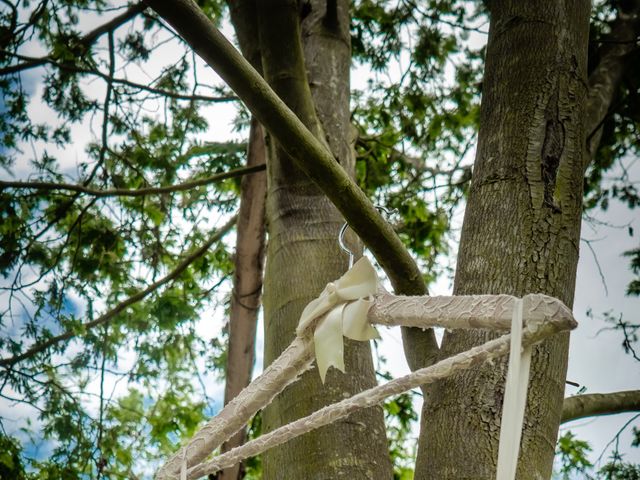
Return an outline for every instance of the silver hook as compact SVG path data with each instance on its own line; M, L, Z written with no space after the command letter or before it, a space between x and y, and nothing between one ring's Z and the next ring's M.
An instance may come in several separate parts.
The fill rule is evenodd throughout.
M338 240L340 248L347 253L348 253L349 257L349 269L353 266L355 254L348 248L344 242L344 235L348 226L349 226L347 222L345 222L340 231Z
M344 236L346 231L349 226L346 221L339 232L338 242L341 249L346 252L349 256L349 269L353 266L355 254L348 248L344 242ZM375 208L385 215L387 218L391 216L396 210L390 210L383 206L379 205L375 205Z

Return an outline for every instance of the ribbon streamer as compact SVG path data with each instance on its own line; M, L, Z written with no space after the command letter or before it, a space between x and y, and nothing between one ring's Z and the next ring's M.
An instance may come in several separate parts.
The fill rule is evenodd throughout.
M509 359L503 406L499 444L497 472L496 480L515 480L526 401L532 350L532 346L522 348L523 320L523 299L515 299L512 321Z
M337 281L328 284L318 298L311 301L302 312L298 327L298 334L305 330L313 320L325 314L327 315L316 327L314 334L314 342L316 361L322 382L324 383L328 368L332 366L345 373L343 336L354 340L367 341L379 337L378 332L368 323L367 314L372 302L371 296L376 293L378 286L378 279L374 269L367 257L363 257Z

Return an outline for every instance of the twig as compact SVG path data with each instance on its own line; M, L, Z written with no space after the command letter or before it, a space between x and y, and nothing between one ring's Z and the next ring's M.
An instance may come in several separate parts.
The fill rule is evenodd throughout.
M596 464L600 463L604 454L611 444L617 441L622 432L633 422L637 419L640 418L640 414L634 416L629 420L621 427L613 438L607 444L603 449L595 463Z
M396 293L420 295L427 291L422 275L413 259L392 227L384 220L364 193L348 175L323 142L316 138L300 120L276 94L264 79L215 27L213 23L193 0L177 0L170 3L158 0L146 0L147 4L169 23L238 95L261 123L291 156L298 166L330 199L371 251L388 275Z
M97 197L105 197L124 196L135 197L156 194L161 194L189 190L201 186L231 178L237 177L262 171L267 167L264 163L256 166L244 167L198 179L174 185L136 189L124 189L120 188L101 190L92 188L77 184L73 184L50 182L6 181L0 181L0 191L6 188L15 188L41 190L47 191L62 190L88 194Z
M108 22L87 33L79 39L79 43L86 48L90 46L101 36L106 33L111 33L120 26L133 18L147 8L143 1L133 5L120 15L117 16ZM0 69L0 76L16 73L43 65L51 61L54 57L52 53L46 56L26 59L23 63L6 67Z
M194 101L199 101L217 103L235 101L239 101L238 97L231 95L212 96L200 95L188 95L134 82L124 78L111 78L108 74L96 69L83 68L67 63L60 63L48 58L38 65L49 64L65 71L96 76L114 84L122 85L162 96L179 100ZM23 56L4 51L0 51L1 53L19 58L26 61L25 63L41 60L39 58ZM3 76L2 70L0 68L0 76Z
M76 337L81 333L100 325L107 323L114 317L128 307L138 302L163 285L176 278L194 261L205 253L211 245L218 241L232 228L238 217L234 215L232 219L219 229L202 245L191 253L179 263L177 267L164 277L148 286L147 288L131 296L117 305L115 307L94 320L83 324L79 328L72 330L68 330L61 334L44 341L35 344L22 353L11 357L0 359L0 367L9 368L22 361L44 351L61 342Z
M605 292L606 296L608 296L608 290L605 277L596 254L591 244L591 241L586 239L582 239L586 244L592 254L598 270Z

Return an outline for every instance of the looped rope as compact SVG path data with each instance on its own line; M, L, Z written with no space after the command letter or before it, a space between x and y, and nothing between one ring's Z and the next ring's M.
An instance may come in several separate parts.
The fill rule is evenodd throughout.
M185 448L183 452L182 459L182 461L180 471L180 480L187 480L187 466L188 468L186 452L187 454L187 449Z

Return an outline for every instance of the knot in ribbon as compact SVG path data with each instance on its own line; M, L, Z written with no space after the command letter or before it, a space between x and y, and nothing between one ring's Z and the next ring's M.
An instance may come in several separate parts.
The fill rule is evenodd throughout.
M316 326L314 334L314 344L316 361L322 382L324 383L327 370L332 366L345 373L343 336L354 340L365 341L379 337L378 332L367 322L367 314L372 302L371 296L376 293L378 286L378 279L374 269L367 257L362 257L355 265L336 281L328 284L318 298L311 301L302 312L297 331L300 333L307 328L312 321L325 314L325 318Z

